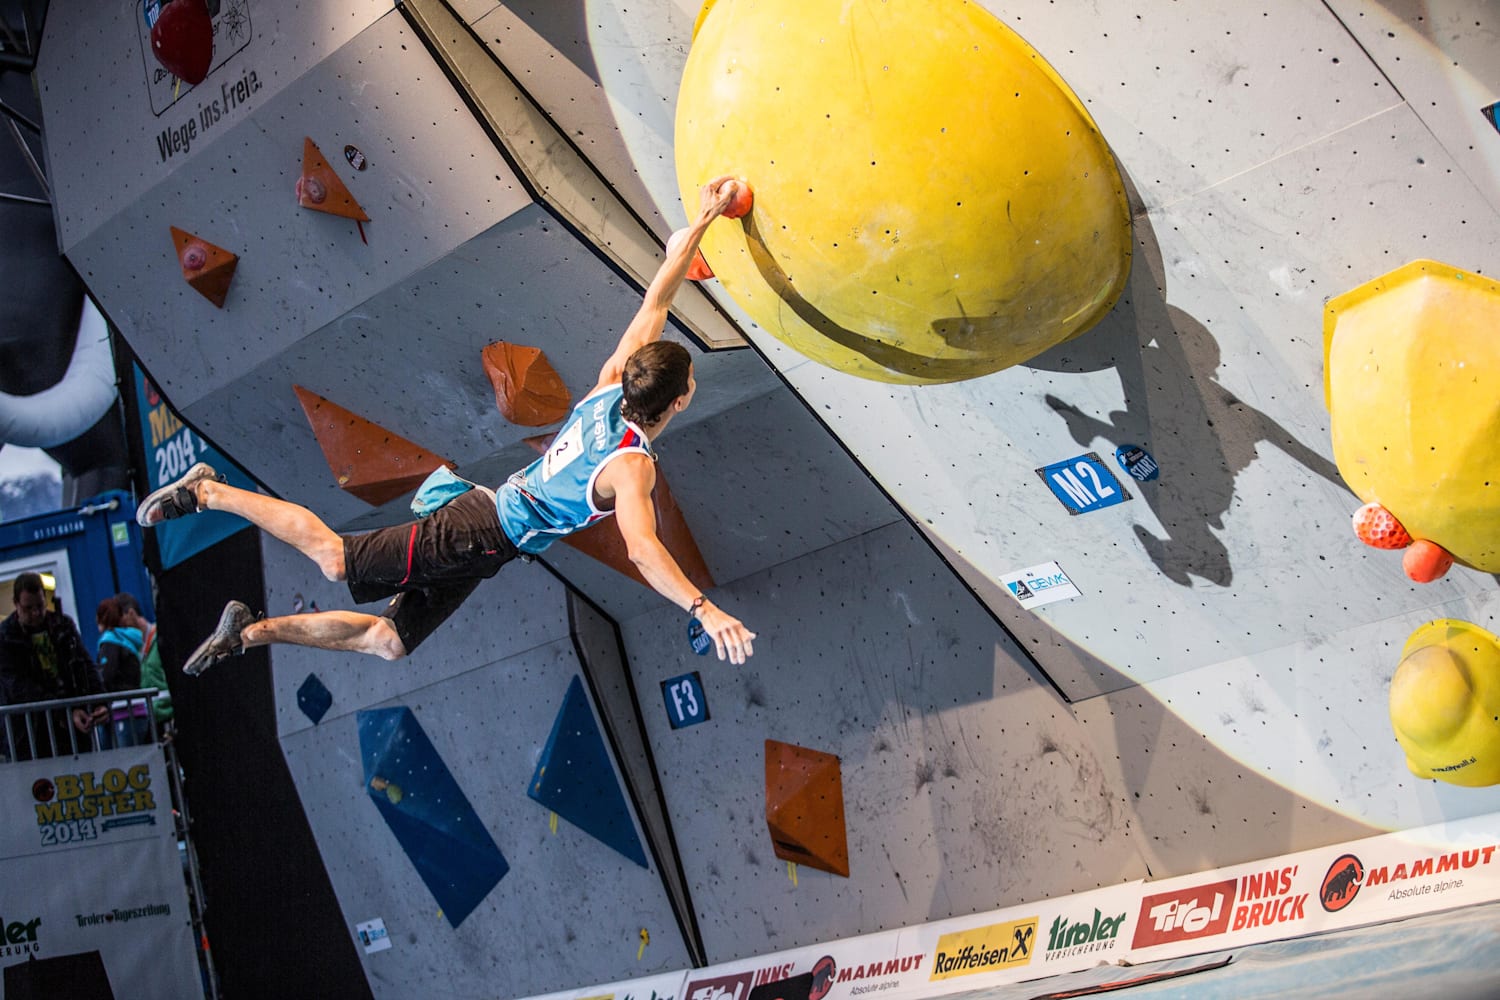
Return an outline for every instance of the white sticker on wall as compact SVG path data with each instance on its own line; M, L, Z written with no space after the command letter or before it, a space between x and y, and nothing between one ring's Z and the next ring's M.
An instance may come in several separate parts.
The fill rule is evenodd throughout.
M1060 600L1081 596L1080 592L1056 561L1052 561L1034 566L1003 576L1000 582L1023 608L1033 608Z
M391 942L382 918L376 918L372 920L357 924L356 928L359 939L366 954L382 951L391 948Z

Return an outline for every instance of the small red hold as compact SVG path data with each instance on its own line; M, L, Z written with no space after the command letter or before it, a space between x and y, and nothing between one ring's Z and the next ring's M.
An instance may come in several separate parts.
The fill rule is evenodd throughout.
M1411 536L1394 516L1379 503L1367 503L1352 515L1352 526L1357 537L1366 544L1380 549L1401 549L1413 544Z
M169 72L191 85L199 84L208 74L213 58L213 32L212 19L203 0L173 0L162 7L151 30L151 46L154 57Z
M320 205L326 201L327 193L325 185L319 179L303 177L298 180L296 186L296 193L299 200L309 202L313 204Z
M695 249L686 274L686 279L690 281L700 281L715 277L714 273L702 253L701 249ZM666 252L670 255L687 237L688 229L682 229L674 232L669 239L666 246Z
M208 250L202 243L195 241L186 246L181 255L181 264L185 271L199 271L206 265L208 257Z
M1442 546L1429 540L1422 539L1414 541L1403 557L1403 568L1409 578L1416 582L1423 583L1433 582L1444 576L1454 563L1454 557Z
M714 274L702 253L701 249L697 249L686 273L687 280L694 281L700 281L713 278Z
M747 181L735 179L725 183L734 185L734 192L729 204L722 213L725 218L732 219L738 219L748 214L753 206L753 189Z

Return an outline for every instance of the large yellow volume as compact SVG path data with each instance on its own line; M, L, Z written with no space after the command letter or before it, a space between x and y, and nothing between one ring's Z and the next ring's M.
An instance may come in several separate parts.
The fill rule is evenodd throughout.
M1432 260L1417 260L1328 301L1324 315L1325 387L1335 461L1348 487L1363 501L1382 505L1417 541L1435 543L1460 562L1487 573L1500 572L1500 332L1500 282Z
M675 166L686 204L696 204L698 186L725 172L747 179L755 191L754 209L743 220L711 226L701 249L726 290L758 324L790 346L827 366L866 378L901 383L947 382L976 377L1022 362L1091 327L1113 306L1127 279L1131 251L1129 210L1120 176L1108 147L1080 101L1035 50L976 3L958 0L918 3L891 0L721 0L704 6L678 95Z

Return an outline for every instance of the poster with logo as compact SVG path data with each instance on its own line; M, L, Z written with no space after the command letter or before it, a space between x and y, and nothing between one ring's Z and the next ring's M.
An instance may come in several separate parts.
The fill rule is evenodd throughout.
M548 994L533 1000L682 1000L684 980L688 974L681 971L674 972L619 982L612 984L579 988Z
M1081 596L1081 592L1056 561L1052 561L1005 574L999 581L1023 608L1031 609L1058 601Z
M870 994L885 997L911 995L898 989L905 983L926 983L927 956L910 944L902 945L902 932L891 931L806 947L691 972L684 990L684 1000L748 1000L753 995L776 994L800 998L805 987L808 1000L838 1000Z
M1148 884L1142 890L1132 937L1132 962L1151 961L1348 928L1500 899L1500 837L1493 815L1371 838Z
M198 462L205 462L224 475L231 484L254 491L259 488L247 475L183 423L138 365L134 365L136 396L147 468L149 492L177 479ZM210 511L163 523L153 529L163 568L170 568L249 525L244 519L221 512Z
M202 994L194 938L172 817L165 758L155 745L8 765L0 769L0 1000L13 988L23 991L43 969L48 979L85 983L106 982L114 996L190 997Z
M197 20L203 21L210 39L207 75L211 75L250 42L252 35L249 0L207 0L200 8L167 12L168 23L161 28L167 63L193 62L192 39ZM152 111L159 116L179 100L188 98L205 130L221 115L229 100L227 86L221 91L199 92L173 75L154 51L151 33L163 16L166 0L137 0L138 15L136 22Z

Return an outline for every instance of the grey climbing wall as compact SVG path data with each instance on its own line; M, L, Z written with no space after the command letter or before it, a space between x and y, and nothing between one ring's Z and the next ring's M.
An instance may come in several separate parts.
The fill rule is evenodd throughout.
M1099 327L1023 366L956 386L904 388L859 381L809 362L760 331L714 289L757 350L696 355L700 399L661 441L661 463L719 585L713 596L760 633L755 659L739 668L691 656L680 611L581 555L556 547L546 563L617 621L707 960L718 961L1135 878L1170 875L1500 808L1500 793L1412 780L1390 733L1384 693L1406 635L1425 619L1453 615L1500 632L1495 579L1461 569L1423 588L1348 532L1354 501L1333 467L1322 395L1322 303L1416 256L1492 275L1500 268L1500 138L1477 111L1500 96L1494 5L1470 0L1190 5L1154 0L1078 11L1027 0L989 8L1036 47L1080 95L1116 153L1130 189L1137 252L1126 295ZM493 481L529 459L531 430L507 426L494 410L476 353L495 338L543 346L575 394L587 389L641 290L557 212L533 200L398 10L347 3L335 14L282 0L248 0L254 36L204 83L157 116L127 12L55 5L40 80L64 248L177 407L274 491L306 502L336 526L361 529L401 518L403 500L375 510L338 490L290 390L300 383ZM561 823L555 837L523 787L576 661L566 634L562 586L540 566L514 565L482 587L460 615L403 665L278 649L273 657L282 739L349 923L382 915L397 945L365 963L378 996L406 996L431 980L452 991L520 996L682 966L689 955L660 882ZM656 239L680 222L670 122L697 6L692 0L528 6L475 0L451 6ZM450 931L375 816L360 786L353 713L393 703L415 710L515 867L462 928ZM852 873L843 879L776 861L764 825L762 744L768 737L838 754L842 762ZM1070 516L1035 470L1127 443L1148 447L1162 472L1116 507ZM302 135L316 138L374 218L362 243L354 226L292 205ZM242 256L222 313L180 283L166 226L186 228ZM278 543L268 542L268 609L347 606L346 596ZM160 155L160 131L252 68L265 83L189 151ZM1008 573L1055 560L1081 596L1025 610L999 584ZM671 731L659 682L697 668L712 718ZM315 727L295 709L296 688L314 671L334 694L334 710ZM368 171L343 170L345 142L368 154ZM93 76L70 69L89 51Z

